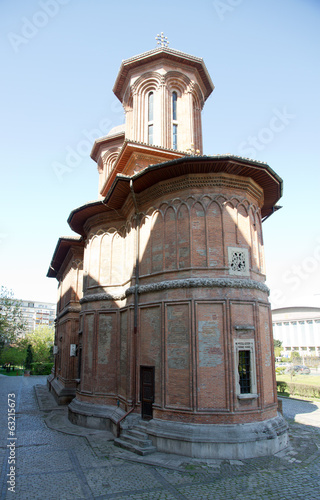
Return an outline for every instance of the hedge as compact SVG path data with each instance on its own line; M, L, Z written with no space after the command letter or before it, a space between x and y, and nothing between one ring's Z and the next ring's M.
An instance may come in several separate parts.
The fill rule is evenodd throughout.
M286 394L314 398L320 399L320 386L302 384L300 383L291 382L277 381L277 389L278 393L285 395Z
M50 362L45 363L41 362L33 362L31 365L32 374L35 375L49 375L53 366L54 363Z

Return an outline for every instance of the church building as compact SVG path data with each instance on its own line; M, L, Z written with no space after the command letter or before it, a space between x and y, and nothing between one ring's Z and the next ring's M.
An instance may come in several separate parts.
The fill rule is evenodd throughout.
M97 165L99 180L98 199L73 210L67 220L76 236L59 238L47 276L58 279L59 298L57 308L54 370L47 381L59 404L69 404L69 419L78 425L111 430L115 436L115 443L142 454L156 450L194 457L221 458L246 458L273 454L287 446L287 424L277 410L277 400L271 314L265 273L262 221L273 213L282 194L282 180L266 163L231 155L203 155L201 112L214 87L203 59L169 48L163 37L159 47L122 62L113 90L125 110L125 124L116 127L93 144L91 156Z

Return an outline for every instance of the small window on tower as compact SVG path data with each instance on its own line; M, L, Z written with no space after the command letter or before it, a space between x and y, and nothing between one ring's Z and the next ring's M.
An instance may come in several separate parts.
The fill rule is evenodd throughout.
M174 91L172 94L172 148L175 150L179 149L178 148L178 142L177 138L178 134L177 113L177 92Z
M153 96L154 96L153 92L150 92L148 96L148 122L153 121Z
M173 120L177 120L177 92L174 91L172 94L172 118Z
M154 116L153 109L154 93L152 92L151 91L148 95L148 142L149 144L153 144L153 114Z
M153 125L148 125L148 142L149 144L153 144Z
M178 126L175 124L173 124L173 149L176 150L177 150L177 132Z

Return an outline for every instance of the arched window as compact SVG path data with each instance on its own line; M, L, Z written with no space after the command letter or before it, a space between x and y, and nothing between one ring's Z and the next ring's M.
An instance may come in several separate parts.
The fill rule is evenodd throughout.
M174 91L172 94L172 120L177 120L177 92Z
M172 148L177 151L178 145L177 139L178 133L177 112L177 93L175 90L172 94Z
M154 93L152 92L151 91L148 95L148 142L149 144L153 144L153 114L154 116L153 109Z

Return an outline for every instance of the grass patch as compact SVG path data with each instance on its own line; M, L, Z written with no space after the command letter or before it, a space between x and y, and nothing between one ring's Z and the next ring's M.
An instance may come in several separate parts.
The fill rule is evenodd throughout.
M24 373L24 369L22 368L16 368L13 370L10 369L9 373L8 371L7 373L6 369L0 368L0 373L1 375L10 376L17 376L17 372L19 376L22 376Z
M285 397L295 396L314 399L320 399L320 378L316 376L302 375L295 375L291 380L291 376L289 375L277 375L277 391L279 396L287 396Z
M320 387L320 376L304 375L300 374L296 375L291 378L290 374L285 374L287 375L276 375L276 380L280 382L292 383L299 384L307 385L318 386Z

